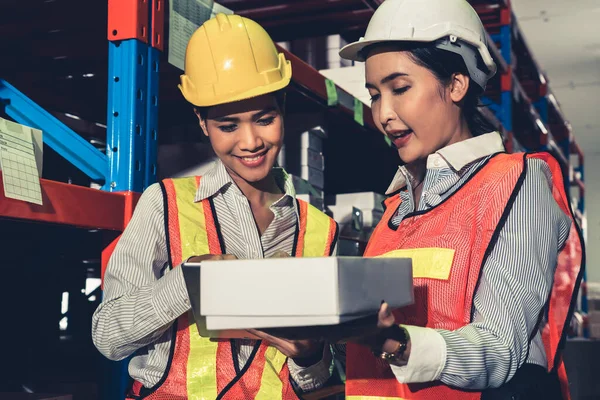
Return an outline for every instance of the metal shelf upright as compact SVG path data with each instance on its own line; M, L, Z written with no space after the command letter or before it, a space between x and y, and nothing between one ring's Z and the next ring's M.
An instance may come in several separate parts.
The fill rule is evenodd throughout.
M490 82L483 99L484 103L489 105L490 110L494 113L502 125L506 149L510 152L518 150L519 145L514 143L515 139L513 133L512 90L513 69L512 64L512 48L510 30L512 16L510 2L499 1L471 0L471 3L479 15L489 35L488 39L489 47L498 67L498 74Z
M108 0L108 25L107 34L109 47L107 125L107 152L110 168L104 189L113 192L129 191L140 193L157 180L158 110L160 53L163 49L164 27L164 0ZM123 361L116 364L108 373L107 384L103 396L106 400L123 398L128 383L127 362ZM102 274L119 238L118 236L102 253Z
M0 79L0 101L6 114L19 123L43 130L45 143L88 176L92 181L103 185L101 190L41 179L43 205L35 205L7 198L0 193L0 218L66 225L84 229L122 232L130 219L140 194L146 187L156 181L158 82L159 59L162 46L164 18L164 0L110 0L108 6L110 12L108 28L109 51L108 108L107 128L108 134L106 155L93 146L6 81ZM121 362L105 374L106 384L101 387L102 397L106 399L123 398L127 379L125 363ZM103 270L117 240L101 253Z

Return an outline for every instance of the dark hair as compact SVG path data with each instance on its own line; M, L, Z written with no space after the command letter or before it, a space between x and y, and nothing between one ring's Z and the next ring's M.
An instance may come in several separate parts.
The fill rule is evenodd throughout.
M435 42L431 43L412 43L398 43L398 49L409 53L412 60L417 64L431 71L441 84L445 87L451 83L452 74L459 73L470 76L466 65L462 57L458 54L437 48ZM483 116L479 110L479 98L483 93L483 89L471 79L468 91L463 101L463 105L462 109L469 128L473 136L476 136L494 131L497 128ZM391 43L383 43L370 46L364 50L365 55L372 51L374 47L389 46ZM478 56L478 67L484 65L482 60ZM442 97L445 93L441 91Z
M269 94L274 96L278 107L281 113L281 114L285 114L286 93L284 88L275 92L269 93ZM203 121L207 119L208 111L213 106L203 107L197 107L197 106L193 108L198 112Z

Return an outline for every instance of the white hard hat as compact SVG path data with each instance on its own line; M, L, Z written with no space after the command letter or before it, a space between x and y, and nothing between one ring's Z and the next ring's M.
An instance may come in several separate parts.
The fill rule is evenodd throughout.
M340 50L340 57L355 61L365 61L365 56L361 51L366 47L373 44L385 42L436 42L436 47L459 54L464 60L472 80L485 90L487 82L496 72L497 67L487 47L487 35L479 16L466 0L386 0L376 10L369 23L365 36L358 41L347 45ZM477 61L477 53L479 54L486 68L482 68Z

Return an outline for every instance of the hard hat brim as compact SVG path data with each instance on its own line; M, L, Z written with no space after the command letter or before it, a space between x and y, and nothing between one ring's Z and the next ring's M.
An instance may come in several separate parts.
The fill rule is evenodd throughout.
M340 57L348 60L355 61L364 62L366 59L362 53L363 49L371 45L379 43L392 42L399 42L396 40L385 40L380 39L376 40L361 40L348 44L342 48L339 52Z
M216 96L206 96L202 98L197 97L193 98L186 96L180 84L178 85L183 95L188 102L198 107L207 107L230 103L249 99L276 92L288 86L292 77L285 77L285 78L272 84L254 88L245 92L237 94L233 96L229 95Z
M360 40L349 44L343 47L339 52L340 57L352 61L365 62L366 60L363 50L368 47L375 44L392 43L430 43L437 39L426 38L422 40L418 40L414 38L409 38L405 39L384 39ZM466 42L476 47L485 64L489 68L488 79L490 79L497 71L497 67L491 56L491 55L486 47L484 52L478 44L467 40Z
M281 69L281 78L271 83L253 87L247 90L236 93L227 92L218 94L206 91L187 90L184 88L186 76L184 75L181 76L181 82L178 86L185 99L190 103L198 107L208 107L245 100L278 91L288 86L292 77L292 70L290 61L284 60L285 63Z

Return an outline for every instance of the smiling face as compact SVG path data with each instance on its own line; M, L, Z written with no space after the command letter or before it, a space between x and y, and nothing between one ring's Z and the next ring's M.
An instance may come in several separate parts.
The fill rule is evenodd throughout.
M471 135L462 116L460 103L466 95L469 85L469 77L462 74L453 74L448 84L443 83L428 69L416 63L410 52L400 50L392 46L380 46L369 53L365 64L366 76L366 86L372 98L372 113L376 125L381 132L387 135L397 148L401 159L408 164L424 160L429 155L444 147L470 137Z
M246 100L211 107L207 110L206 119L198 115L203 132L209 138L214 151L223 163L234 180L241 179L251 184L258 183L268 177L283 143L283 123L281 111L277 101L273 93Z

